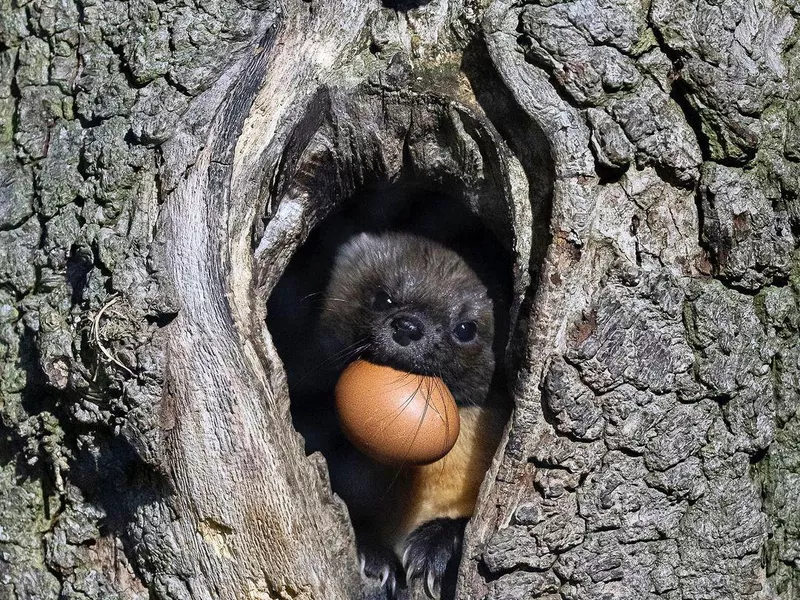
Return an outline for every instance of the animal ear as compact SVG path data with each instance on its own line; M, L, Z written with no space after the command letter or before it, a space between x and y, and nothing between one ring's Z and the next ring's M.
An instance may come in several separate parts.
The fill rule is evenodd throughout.
M349 259L353 259L364 254L372 245L376 237L375 235L366 232L362 232L353 236L343 244L338 253L340 258Z
M372 243L377 237L376 235L371 233L366 232L362 232L355 235L351 238L351 242L353 242L364 245L368 245Z

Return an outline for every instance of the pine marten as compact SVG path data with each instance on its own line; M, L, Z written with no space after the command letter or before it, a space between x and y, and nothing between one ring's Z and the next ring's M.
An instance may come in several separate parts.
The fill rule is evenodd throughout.
M435 241L405 233L359 234L339 249L323 301L322 328L331 356L363 359L409 372L440 377L452 392L461 413L461 432L454 449L441 460L425 466L388 467L377 464L345 444L327 455L333 488L346 502L358 537L362 574L380 581L380 598L394 598L405 582L420 578L429 597L453 597L464 528L473 511L480 485L495 452L508 414L496 382L498 344L495 339L496 304L489 289L460 255Z

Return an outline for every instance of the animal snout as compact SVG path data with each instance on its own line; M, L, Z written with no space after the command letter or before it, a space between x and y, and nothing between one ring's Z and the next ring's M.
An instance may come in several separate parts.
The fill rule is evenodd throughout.
M420 341L424 334L424 328L422 322L415 317L402 315L393 319L390 324L393 331L392 338L395 342L402 346L407 346L412 342Z

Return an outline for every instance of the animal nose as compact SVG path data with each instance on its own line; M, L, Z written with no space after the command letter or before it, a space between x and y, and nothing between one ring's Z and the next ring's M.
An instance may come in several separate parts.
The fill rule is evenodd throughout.
M402 346L407 346L412 342L418 341L423 337L424 331L421 321L413 317L407 316L399 316L391 321L391 326L393 330L392 337L394 341Z

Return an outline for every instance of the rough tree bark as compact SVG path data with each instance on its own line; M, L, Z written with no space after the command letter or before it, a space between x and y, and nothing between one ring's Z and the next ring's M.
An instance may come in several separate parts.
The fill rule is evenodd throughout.
M494 230L515 256L515 326L509 356L516 412L469 529L459 593L461 598L794 598L800 596L800 346L800 256L800 64L796 4L783 0L445 1L381 4L376 0L104 0L0 0L0 325L2 416L0 523L0 598L351 598L360 585L346 510L330 493L322 459L306 456L289 420L285 378L265 325L265 300L293 252L319 222L350 196L371 183L402 180L455 194Z

